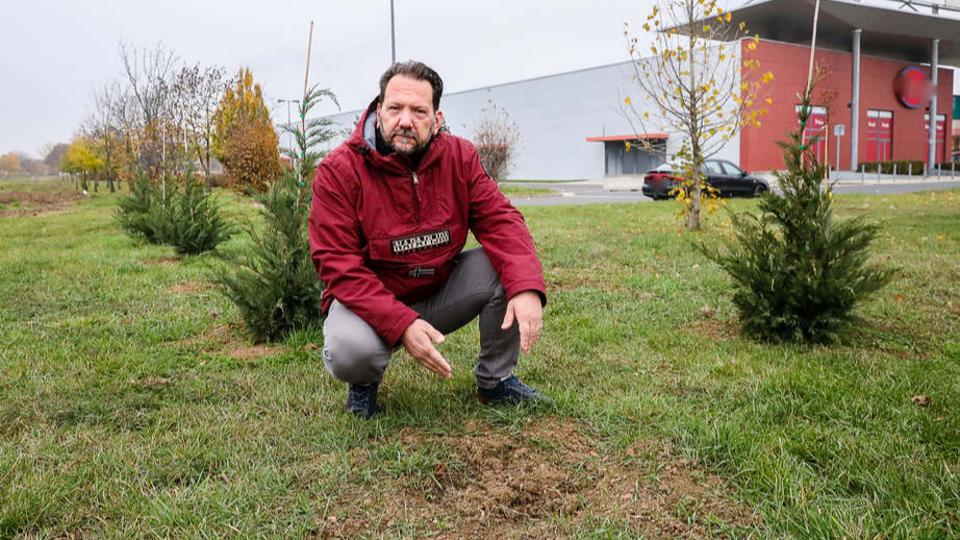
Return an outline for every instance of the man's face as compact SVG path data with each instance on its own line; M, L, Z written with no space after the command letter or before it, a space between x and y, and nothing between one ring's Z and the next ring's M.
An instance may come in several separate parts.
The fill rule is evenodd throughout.
M429 82L414 79L398 74L390 80L385 89L383 101L377 106L378 124L382 138L395 152L407 156L412 155L425 148L441 124L443 116L441 111L435 111L432 102L432 88Z

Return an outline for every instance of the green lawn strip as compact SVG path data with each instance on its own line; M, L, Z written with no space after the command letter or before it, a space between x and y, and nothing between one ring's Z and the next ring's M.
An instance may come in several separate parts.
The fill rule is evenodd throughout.
M503 193L509 197L516 198L525 198L549 196L557 195L557 191L552 189L544 188L534 188L523 186L505 185L501 185L500 188Z
M251 358L233 352L251 346L240 333L236 309L203 283L216 262L212 255L175 260L171 248L139 244L122 235L111 219L116 196L96 195L61 213L0 219L0 480L0 537L82 534L118 538L136 536L301 536L324 531L330 517L346 517L344 503L365 492L389 495L394 488L428 494L439 466L465 467L455 445L469 423L493 434L516 434L546 419L575 422L612 463L631 464L630 449L647 440L665 444L720 474L734 488L733 501L759 511L758 532L774 537L948 537L960 529L960 423L955 412L960 404L960 222L960 191L890 196L837 196L841 215L868 214L884 222L877 258L902 269L896 281L860 309L866 327L843 343L828 347L760 344L738 337L725 277L691 248L671 205L578 206L524 209L538 246L551 292L542 343L521 364L519 375L557 400L545 411L487 409L474 401L471 366L478 345L474 326L452 335L442 350L455 366L452 382L436 380L400 353L390 369L381 400L387 412L375 423L359 423L340 411L345 389L324 372L317 348L320 329L299 331L266 356ZM598 513L578 522L550 513L536 518L546 530L580 538L637 537L645 529L622 516ZM451 529L453 514L435 523L413 513L387 517L375 506L365 510L388 535L411 537ZM723 212L710 216L703 241L716 241L729 232ZM255 209L241 198L223 196L233 216L252 217ZM753 207L753 201L730 201L733 211ZM721 519L707 533L730 534ZM931 397L926 408L910 401L921 394ZM675 509L692 520L701 509Z

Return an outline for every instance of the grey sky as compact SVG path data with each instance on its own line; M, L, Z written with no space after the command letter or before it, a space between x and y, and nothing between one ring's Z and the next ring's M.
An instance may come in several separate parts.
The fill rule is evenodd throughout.
M111 0L81 1L55 0L4 1L4 29L0 36L0 154L16 149L37 155L43 143L68 141L89 110L91 91L120 74L118 42L140 45L164 44L187 62L222 65L232 70L247 64L263 87L278 122L286 118L286 109L275 104L276 98L295 98L301 95L309 19L315 20L311 80L333 89L345 110L363 107L375 95L378 76L389 63L389 0L188 1L142 2ZM480 2L397 0L398 59L417 58L438 69L449 92L628 59L622 33L622 22L641 20L648 10L645 0L609 0L601 2L530 0L487 0Z
M186 62L225 66L232 71L246 64L263 87L277 121L285 120L286 109L276 104L278 98L297 98L302 92L308 20L315 20L311 81L331 88L338 95L344 111L363 107L375 95L377 79L389 62L389 0L280 0L273 2L249 0L170 0L146 3L129 0L5 0L0 52L0 154L15 149L36 155L44 143L68 141L89 111L91 91L120 75L119 41L141 46L162 43ZM486 0L479 2L427 0L397 0L398 59L418 58L438 69L449 92L626 60L627 56L622 30L623 21L640 22L649 10L649 0L562 1L558 0Z

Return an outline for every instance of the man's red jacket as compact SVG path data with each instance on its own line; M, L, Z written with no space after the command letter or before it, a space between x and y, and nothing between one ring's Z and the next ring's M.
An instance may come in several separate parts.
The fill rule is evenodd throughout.
M526 290L536 291L546 303L545 284L534 244L523 218L485 172L474 147L463 139L441 132L435 136L414 171L406 159L395 154L381 155L374 146L375 101L363 116L351 138L331 152L320 164L315 175L309 229L312 259L325 286L322 309L326 312L334 298L368 323L389 345L397 344L406 328L419 316L409 305L435 294L450 275L455 257L465 245L468 230L473 232L499 276L508 298Z

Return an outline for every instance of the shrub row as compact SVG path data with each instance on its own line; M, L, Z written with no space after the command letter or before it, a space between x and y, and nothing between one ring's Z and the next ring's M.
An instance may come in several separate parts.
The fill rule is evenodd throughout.
M116 213L116 218L122 229L131 237L143 239L152 244L170 244L179 255L197 254L215 249L218 245L229 238L234 229L223 217L219 208L210 197L200 182L189 175L179 183L167 179L165 189L143 176L134 180L131 194L120 199Z
M923 175L925 165L923 161L917 160L896 160L892 161L861 162L858 166L858 171L886 174L893 174L896 167L896 174L901 175Z

